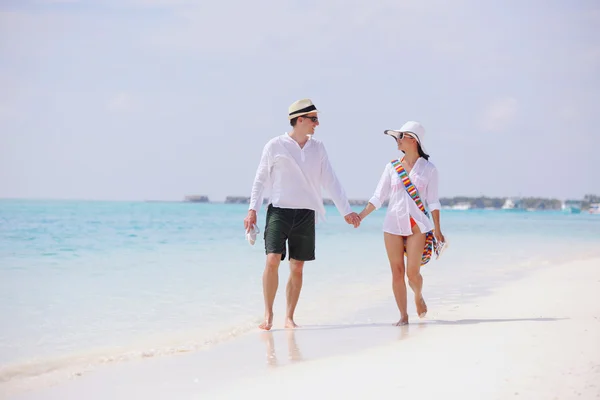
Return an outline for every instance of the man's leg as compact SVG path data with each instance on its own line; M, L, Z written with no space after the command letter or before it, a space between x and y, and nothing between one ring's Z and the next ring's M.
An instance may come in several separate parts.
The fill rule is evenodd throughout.
M264 321L259 326L260 329L269 330L271 329L273 320L273 306L278 286L278 270L281 259L281 254L269 253L267 256L266 266L263 275L263 292L265 308L265 314Z
M395 324L399 326L408 324L407 299L407 291L405 281L404 245L404 237L387 233L386 231L384 234L384 240L392 274L392 287L394 295L400 314L400 320Z
M285 324L285 328L296 328L297 326L294 321L293 318L296 306L298 302L303 280L303 271L304 261L299 261L294 259L290 259L290 274L286 289L287 311Z
M265 232L264 230L265 250L267 256L265 268L263 275L263 292L265 308L265 313L264 322L259 325L259 329L270 330L273 322L273 306L278 286L278 270L281 260L285 257L287 233L293 220L293 216L289 211L277 208L269 205L267 210Z
M296 328L297 326L294 320L294 314L301 290L303 278L303 268L305 261L310 261L315 259L315 212L311 210L295 210L293 224L288 239L290 266L290 275L287 286L287 312L285 326L287 328Z
M423 278L420 272L421 260L425 242L426 235L419 232L420 233L414 233L407 237L407 275L411 288L413 289L415 302L417 313L420 317L424 317L427 312L427 306L423 298L422 292L423 284Z

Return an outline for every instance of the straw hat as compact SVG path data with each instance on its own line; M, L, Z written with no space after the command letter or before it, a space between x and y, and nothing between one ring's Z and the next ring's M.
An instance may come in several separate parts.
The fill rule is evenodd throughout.
M423 142L425 135L425 130L423 126L419 122L413 121L407 121L401 128L397 130L385 130L384 133L385 134L392 136L398 139L400 133L410 133L414 135L421 146L421 149L427 154L428 154L425 147Z
M294 118L315 112L319 112L314 105L310 99L302 99L297 101L290 105L288 110L289 112L288 119L290 120Z

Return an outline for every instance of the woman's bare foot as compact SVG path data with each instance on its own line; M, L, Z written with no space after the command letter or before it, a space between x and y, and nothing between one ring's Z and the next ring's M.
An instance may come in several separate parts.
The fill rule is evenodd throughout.
M259 326L260 329L265 330L270 330L272 327L273 315L271 314L265 316L265 320Z
M404 316L402 316L400 320L394 325L396 326L401 326L408 325L409 321L408 319L408 315Z
M427 312L428 311L427 306L422 296L417 300L415 302L418 316L421 318L423 318L426 316Z
M294 322L292 318L287 318L285 324L285 328L287 329L291 329L298 328L298 325Z

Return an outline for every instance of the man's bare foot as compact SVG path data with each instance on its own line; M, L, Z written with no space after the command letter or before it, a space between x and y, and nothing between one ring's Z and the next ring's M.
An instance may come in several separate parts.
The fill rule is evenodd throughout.
M265 316L265 320L259 326L260 329L265 330L269 330L273 327L272 326L273 315L272 314L270 315Z
M428 311L427 306L422 296L417 300L415 302L418 316L421 318L423 318L426 316L427 312Z
M294 322L292 318L287 318L285 324L285 328L287 329L291 329L298 328L298 325Z
M401 317L401 319L394 325L397 326L401 326L408 325L409 321L408 319L408 315Z

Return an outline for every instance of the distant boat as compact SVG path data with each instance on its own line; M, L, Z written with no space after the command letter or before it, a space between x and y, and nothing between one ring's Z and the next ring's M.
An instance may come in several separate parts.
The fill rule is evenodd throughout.
M502 207L502 210L513 211L524 211L523 206L521 199L514 199L507 198L504 203Z
M468 203L459 203L452 206L451 205L451 209L456 210L469 210L471 207L472 206Z
M503 210L510 210L515 208L515 203L510 199L506 199L506 200L502 207Z
M590 205L589 212L591 214L600 214L600 203L594 203Z
M579 201L572 200L568 200L563 203L562 208L564 212L577 214L582 212L581 211L582 203Z

